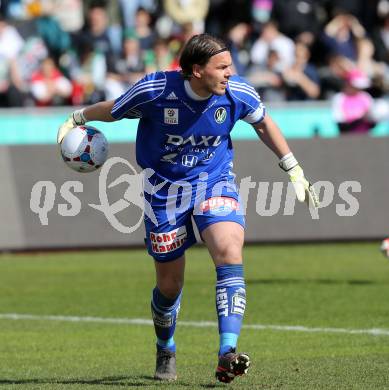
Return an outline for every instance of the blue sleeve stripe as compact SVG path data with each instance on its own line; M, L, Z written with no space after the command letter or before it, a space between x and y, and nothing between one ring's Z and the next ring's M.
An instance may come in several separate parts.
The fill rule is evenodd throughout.
M239 88L232 87L231 90L232 91L241 92L245 94L250 96L259 103L261 102L260 98L256 95L250 92L243 89Z
M146 89L141 90L129 96L124 100L119 103L121 104L116 103L112 109L112 113L113 113L117 111L121 108L130 100L143 93L144 97L144 98L148 98L151 96L145 92L149 92L162 91L164 90L164 86L157 88L153 87ZM145 100L138 102L133 106L135 107L140 104L144 103L150 100L151 99L145 99Z
M120 99L117 103L121 103L122 100L127 98L128 96L137 91L143 88L145 88L152 85L158 86L159 85L164 85L162 84L166 81L164 80L149 80L151 81L140 82L136 84L125 93Z
M117 101L115 105L118 104L122 104L123 100L127 100L133 93L142 89L147 88L151 86L156 86L156 87L164 84L166 80L149 80L151 81L147 81L140 83L136 84L131 88Z
M138 95L146 92L163 90L165 86L166 80L155 81L153 80L151 81L139 84L135 86L125 93L114 105L112 112L116 111L118 109L131 99Z
M232 80L229 80L229 84L233 85L234 86L243 88L248 90L249 91L254 92L254 94L257 94L256 90L250 85L246 83L237 82Z
M244 88L241 86L239 86L231 85L230 88L232 91L241 92L252 97L253 98L257 101L260 102L261 100L257 93L255 91L251 91L248 89Z
M229 86L231 90L244 93L250 96L256 100L256 101L261 102L261 101L258 95L255 91L256 90L250 90L250 89L243 86L244 85L239 84L237 85L233 84Z
M114 105L113 110L115 110L120 107L122 106L136 94L149 91L153 89L153 87L158 87L156 86L162 85L159 81L157 85L155 82L149 83L151 82L146 82L148 83L143 83L135 86L127 91L122 97L118 99Z
M260 98L256 90L251 86L245 83L239 83L232 81L231 82L232 87L239 88L243 88L241 89L247 90L247 91L252 93Z

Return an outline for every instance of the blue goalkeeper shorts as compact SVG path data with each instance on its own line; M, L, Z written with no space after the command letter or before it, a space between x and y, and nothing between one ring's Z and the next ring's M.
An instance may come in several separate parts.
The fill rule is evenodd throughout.
M149 253L157 262L166 262L174 260L183 255L186 249L196 243L196 239L193 227L193 220L201 236L202 231L212 224L225 221L236 222L245 228L245 221L234 180L234 175L230 175L208 187L199 193L197 188L186 188L173 196L164 194L144 194L145 198L151 207L150 212L146 213L144 219L146 235L145 242Z

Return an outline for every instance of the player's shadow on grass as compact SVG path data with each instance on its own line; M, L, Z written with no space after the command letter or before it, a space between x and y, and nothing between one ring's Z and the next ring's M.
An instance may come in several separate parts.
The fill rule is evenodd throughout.
M96 385L105 386L132 387L153 386L160 387L158 386L165 387L167 382L157 381L151 376L110 376L112 377L107 377L91 379L83 379L79 378L69 379L40 378L22 379L0 379L0 386L5 385L26 385L30 384L37 385L43 384L60 385ZM197 387L212 388L219 387L219 384L213 384L201 384ZM193 383L184 383L179 381L175 383L185 387L193 387Z
M358 279L351 280L331 279L294 279L290 278L280 279L273 278L271 279L246 279L246 285L263 284L309 284L314 283L312 284L335 285L345 284L354 285L360 285L379 284L386 283L382 281L377 281Z
M121 387L150 386L150 381L145 379L153 379L150 377L128 376L113 376L111 377L107 377L92 379L86 379L76 378L72 379L36 378L15 380L11 379L0 379L0 385L18 385L35 384L70 385L96 385L117 386Z

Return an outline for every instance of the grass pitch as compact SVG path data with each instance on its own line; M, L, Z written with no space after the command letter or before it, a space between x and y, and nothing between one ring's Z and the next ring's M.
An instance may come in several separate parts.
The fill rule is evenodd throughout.
M142 250L81 252L77 253L0 255L0 389L119 389L123 388L156 389L195 389L221 387L248 389L389 389L389 262L379 252L377 243L355 244L337 244L261 246L250 246L245 249L245 272L247 287L247 305L244 325L268 325L277 326L263 329L243 328L239 343L239 349L250 353L253 363L248 375L237 379L230 385L216 384L213 375L217 360L218 336L216 327L196 327L200 321L216 321L214 305L214 268L205 249L197 247L187 252L186 282L179 321L195 325L178 326L176 332L178 381L172 384L156 383L152 379L155 361L153 328L148 323L135 325L100 322L68 322L70 316L84 317L150 319L149 301L154 283L154 269L151 259ZM35 315L34 319L8 319L3 316L10 313ZM46 315L63 316L62 320L48 320ZM381 329L381 335L370 334L377 328ZM299 330L289 326L303 326Z

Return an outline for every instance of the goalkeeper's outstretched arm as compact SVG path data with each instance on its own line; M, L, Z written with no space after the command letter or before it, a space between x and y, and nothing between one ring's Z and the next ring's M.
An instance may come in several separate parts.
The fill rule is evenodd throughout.
M311 206L318 208L320 204L318 197L311 183L305 178L304 173L298 162L291 151L283 135L278 127L268 114L260 123L253 125L260 139L279 157L279 165L284 171L288 173L296 193L297 199L302 202L306 201Z
M257 124L254 125L254 128L260 138L280 159L284 156L291 152L287 143L284 137L279 128L269 115L266 114L263 120Z
M89 106L83 109L83 114L86 121L96 121L111 122L117 120L111 116L111 112L114 104L114 100L110 100L108 101L99 102Z
M57 137L57 142L61 143L66 134L73 128L77 126L83 125L89 121L96 121L111 122L117 120L111 116L111 111L114 104L114 100L109 101L105 101L94 104L79 110L74 111L60 127L59 126Z

